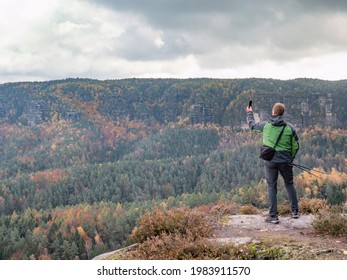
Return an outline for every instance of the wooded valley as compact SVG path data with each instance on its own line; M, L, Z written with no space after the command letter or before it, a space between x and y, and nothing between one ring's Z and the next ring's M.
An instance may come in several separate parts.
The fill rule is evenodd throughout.
M245 108L249 99L253 100L254 111L260 119L266 120L275 102L284 102L287 108L285 118L296 126L300 142L300 148L295 162L318 169L324 173L320 179L296 169L295 178L299 198L323 198L331 205L344 203L343 193L347 186L346 144L347 132L347 81L328 81L305 79L284 81L268 79L237 79L233 80L203 79L135 79L102 81L81 79L67 79L56 81L0 84L0 259L89 259L105 251L117 249L130 243L129 235L145 212L161 205L167 208L182 206L192 207L216 203L224 199L243 205L250 204L259 208L266 208L266 184L263 179L263 162L257 157L262 135L252 133L247 129ZM286 195L281 181L279 200L284 203Z

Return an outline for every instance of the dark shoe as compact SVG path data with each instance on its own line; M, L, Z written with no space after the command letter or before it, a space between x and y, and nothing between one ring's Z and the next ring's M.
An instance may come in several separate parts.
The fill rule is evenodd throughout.
M298 219L300 215L299 216L299 211L297 210L293 210L292 212L292 216L291 214L292 218L297 219Z
M268 216L265 220L265 222L274 224L278 224L279 222L279 221L278 217L274 217Z

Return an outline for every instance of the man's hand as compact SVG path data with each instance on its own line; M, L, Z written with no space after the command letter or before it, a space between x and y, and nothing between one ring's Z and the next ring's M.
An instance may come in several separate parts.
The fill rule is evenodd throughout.
M247 114L249 112L253 112L252 107L247 106L246 109Z

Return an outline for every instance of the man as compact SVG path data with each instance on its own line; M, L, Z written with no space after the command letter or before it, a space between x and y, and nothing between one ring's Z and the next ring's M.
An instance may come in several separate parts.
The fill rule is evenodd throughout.
M283 103L276 103L272 110L272 115L268 122L260 122L256 123L254 117L252 107L248 106L246 109L247 115L247 122L251 130L258 131L263 133L263 144L273 148L284 126L283 134L275 148L275 153L272 159L268 161L265 161L265 176L268 186L268 198L270 206L269 215L264 221L275 224L279 223L277 204L277 186L278 172L283 177L291 208L292 214L292 218L299 219L299 213L297 195L293 180L293 168L292 163L299 148L299 142L294 126L285 122L283 118L285 107Z

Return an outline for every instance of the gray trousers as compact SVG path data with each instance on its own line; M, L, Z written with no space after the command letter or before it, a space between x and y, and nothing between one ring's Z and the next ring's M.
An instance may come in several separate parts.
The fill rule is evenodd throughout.
M269 215L273 217L278 215L277 202L277 185L278 173L280 173L284 180L285 185L290 205L292 211L298 210L298 202L297 195L293 180L293 168L291 164L283 163L285 164L279 163L274 163L267 161L265 163L265 177L267 181L268 187L268 198L270 207L269 211Z

